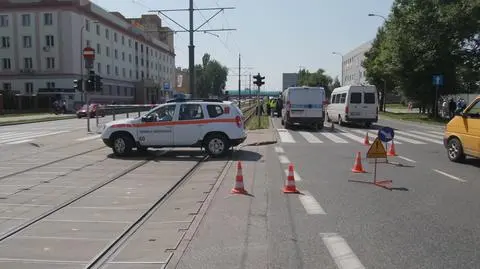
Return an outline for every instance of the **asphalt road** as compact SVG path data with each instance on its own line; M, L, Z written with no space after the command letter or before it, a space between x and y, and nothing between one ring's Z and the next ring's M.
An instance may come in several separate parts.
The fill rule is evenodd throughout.
M390 164L382 163L377 166L378 179L392 180L393 192L372 185L349 182L348 179L372 180L374 164L364 158L368 147L361 144L366 132L365 129L352 126L337 128L333 131L326 129L317 133L306 130L283 130L277 118L274 125L279 131L280 142L277 150L284 151L278 162L293 162L296 166L298 175L303 179L299 183L300 189L308 191L325 213L307 217L299 208L297 212L302 212L295 223L297 232L311 242L323 242L330 254L349 252L350 258L333 257L339 268L359 268L360 263L367 268L475 268L480 261L480 257L475 250L480 246L478 231L480 220L480 211L478 210L480 186L480 161L471 159L465 164L452 163L447 159L445 150L442 144L442 127L419 125L382 119L372 130L380 126L389 126L395 129L398 135L396 149L398 157L389 157ZM350 171L354 162L354 155L361 151L363 164L368 173L362 174L355 174ZM343 139L347 143L336 143L327 137ZM315 254L311 247L307 247L303 254ZM326 235L321 233L334 233L332 240L325 239ZM308 208L313 202L309 201L302 206ZM311 143L316 141L313 137L320 139L324 143ZM342 242L336 247L330 244L333 242ZM370 131L370 139L374 136L374 130ZM300 203L295 203L297 207L302 207Z

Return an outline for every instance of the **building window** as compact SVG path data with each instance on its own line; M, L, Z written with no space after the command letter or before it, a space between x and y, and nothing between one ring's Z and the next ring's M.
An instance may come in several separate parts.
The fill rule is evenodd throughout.
M125 45L125 37L122 35L121 39L122 45Z
M132 55L130 53L129 55L128 59L129 57L129 62L132 63Z
M10 46L10 37L6 36L4 36L1 38L2 48L9 48Z
M107 45L106 47L106 56L109 57L110 57L110 49Z
M97 63L97 72L99 73L103 72L101 70L101 63Z
M55 67L55 58L51 57L48 57L46 58L47 62L47 69L54 69Z
M108 76L109 74L110 76L110 65L107 64L106 67Z
M25 90L26 94L33 94L33 83L29 82L28 82L26 83L25 84Z
M0 15L0 27L8 27L9 24L8 15Z
M50 89L53 88L55 88L55 82L46 82L46 87Z
M126 76L126 69L124 68L122 68L122 75L124 79Z
M32 46L32 40L31 36L23 36L23 48L31 48Z
M2 61L2 67L4 70L8 70L11 69L11 62L10 58L3 58Z
M115 75L118 76L119 75L119 71L117 66L115 66Z
M115 59L118 59L118 51L116 48L114 51L114 55Z
M97 44L96 52L99 56L101 53L101 46L98 42Z
M27 57L29 58L24 58L24 69L32 69L33 67L33 61L31 57Z
M22 17L22 26L27 27L31 25L31 18L30 14L23 14Z
M51 13L45 13L44 16L44 25L53 25L53 14Z
M90 47L91 45L91 41L90 40L86 40L86 47Z
M85 21L85 30L89 32L90 30L90 22L87 18Z
M130 39L128 39L128 45L131 49L132 45L132 40Z
M3 89L4 91L8 91L12 89L11 84L12 83L3 83Z
M132 70L130 68L129 73L129 78L132 78Z
M117 86L117 96L120 96L120 86Z
M45 43L47 47L54 47L54 36L52 35L46 35L45 39L46 43Z
M106 39L109 39L109 30L107 29L105 29L105 35Z
M122 60L125 61L125 52L122 52Z
M96 24L96 34L99 35L101 34L100 31L101 33L100 29L100 25Z
M124 96L128 96L128 89L126 86L124 89Z
M114 42L117 42L118 41L117 37L117 33L115 31L113 36L114 38Z

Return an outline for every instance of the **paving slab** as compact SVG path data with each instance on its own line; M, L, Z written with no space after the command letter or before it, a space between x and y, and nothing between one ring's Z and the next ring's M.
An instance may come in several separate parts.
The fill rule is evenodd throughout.
M93 221L132 222L135 220L143 213L142 210L136 209L113 209L91 208L73 208L67 207L49 216L46 220L65 220L78 222L81 221Z
M0 259L23 259L42 260L65 261L87 262L99 252L109 241L101 239L81 240L75 239L43 238L12 238L0 244Z
M86 265L87 264L77 263L58 263L38 262L21 260L17 261L1 261L0 259L0 268L17 269L83 269Z
M105 223L97 222L94 226L90 223L86 222L63 222L41 221L36 224L36 225L29 227L21 232L17 235L19 238L24 237L42 237L75 238L79 239L84 238L102 239L109 240L119 235L125 228L125 223Z
M141 197L131 197L109 196L98 196L97 194L93 194L87 199L82 199L71 204L72 207L110 207L135 208L145 208L155 202L157 198L151 197L147 198Z

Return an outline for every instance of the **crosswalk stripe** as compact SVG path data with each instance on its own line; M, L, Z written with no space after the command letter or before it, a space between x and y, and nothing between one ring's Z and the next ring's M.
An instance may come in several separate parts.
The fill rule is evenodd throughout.
M31 139L28 139L24 140L16 141L7 143L5 144L11 145L20 144L30 142L34 140Z
M427 144L424 142L408 138L401 136L395 135L394 137L395 143L399 144L398 140L405 142L407 142L413 144L419 145L423 144Z
M431 131L426 131L430 133L439 135L443 137L444 135L444 133L443 132Z
M358 142L363 144L364 140L364 137L360 137L350 134L342 134ZM375 138L376 136L376 133L374 132L369 132L369 139L371 143ZM361 130L357 130L353 129L350 131L353 131L359 133L365 134L367 133ZM403 143L396 141L394 142L397 144L403 144Z
M70 132L68 131L57 131L59 132L42 133L44 134L31 135L27 136L17 137L14 139L0 140L0 143L6 143L18 141L22 140L35 138L47 136L63 133Z
M340 137L338 137L338 136L331 133L325 132L323 132L319 133L332 141L336 143L347 143L349 142L345 140Z
M97 139L101 137L101 135L92 135L94 136L89 136L77 139L75 140L78 141L85 141Z
M305 138L309 143L323 143L323 141L322 141L310 132L300 131L299 134Z
M1 134L0 135L0 139L8 139L13 137L17 137L22 135L26 135L35 134L35 132L18 132L16 133L12 133L7 135Z
M350 139L360 143L363 143L364 141L364 139L360 137L350 133L346 132L341 132L339 133L346 137L350 138Z
M443 135L441 136L434 134L432 134L424 132L416 131L412 130L409 132L417 134L422 135L436 139L443 139Z
M280 138L281 142L286 143L295 143L295 141L293 137L288 131L289 130L283 129L278 129L278 131Z
M422 140L427 141L438 144L443 145L443 142L435 139L427 138L429 137L424 137L417 135L402 131L396 131L397 133L412 137Z

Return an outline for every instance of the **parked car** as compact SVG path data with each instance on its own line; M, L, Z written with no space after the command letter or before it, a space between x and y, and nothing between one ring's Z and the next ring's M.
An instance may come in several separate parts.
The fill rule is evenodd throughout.
M105 117L105 111L102 106L103 105L97 104L90 104L90 117L96 117L96 116L98 112L98 116ZM87 105L83 105L80 109L78 109L76 113L77 117L78 118L87 117Z

